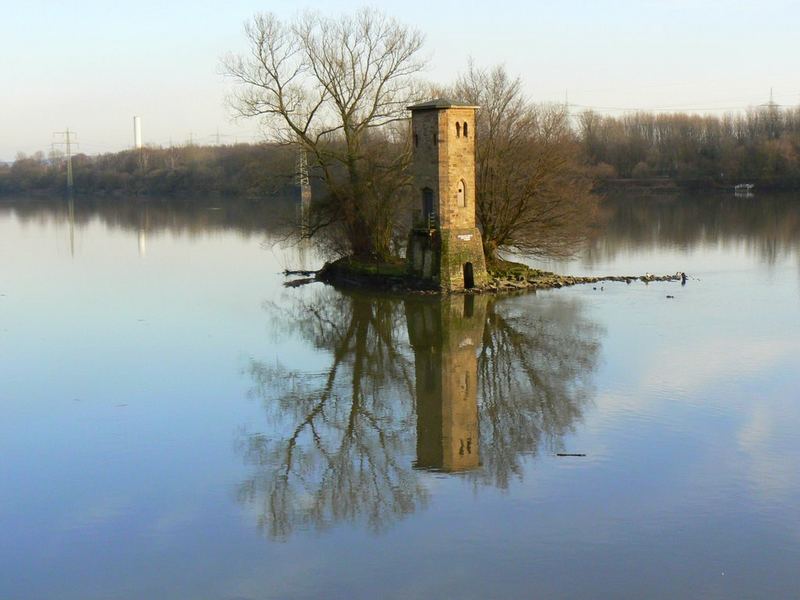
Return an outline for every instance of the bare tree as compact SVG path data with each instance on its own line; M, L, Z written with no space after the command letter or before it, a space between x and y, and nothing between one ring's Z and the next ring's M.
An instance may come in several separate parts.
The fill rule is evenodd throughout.
M796 187L800 179L800 109L782 109L771 103L764 106L754 107L743 113L719 116L678 113L664 114L639 111L614 117L585 112L580 116L580 132L585 160L595 172L623 178L669 177L696 187L703 187L747 181L756 182L759 186Z
M528 255L561 256L573 254L588 233L596 208L596 199L591 193L591 182L582 175L575 159L577 148L569 124L569 116L564 106L535 106L524 96L520 79L512 79L501 65L486 71L471 64L466 73L458 79L453 94L461 100L480 106L477 119L476 196L477 219L482 229L485 255L490 262L498 259L498 250L509 250Z
M248 56L228 56L223 62L224 72L239 84L229 103L238 116L261 118L273 137L306 151L315 172L322 178L328 197L316 207L316 218L309 232L334 224L341 226L351 252L357 256L384 257L389 251L392 218L404 188L409 151L404 135L398 135L397 123L406 118L405 106L414 100L413 78L425 64L419 57L423 35L372 9L363 9L354 15L333 19L312 12L290 23L281 22L272 14L258 14L244 27L250 47Z

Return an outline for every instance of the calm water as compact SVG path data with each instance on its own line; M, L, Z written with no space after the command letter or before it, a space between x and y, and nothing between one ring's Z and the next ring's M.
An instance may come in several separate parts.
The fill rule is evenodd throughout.
M312 249L287 246L282 214L292 208L212 201L195 205L78 200L71 217L66 204L19 201L0 204L0 599L11 599L526 598L797 598L800 592L800 331L800 197L714 197L609 201L607 229L576 262L544 265L570 273L622 274L688 272L687 283L585 286L513 297L404 298L340 293L321 284L285 289L282 268L318 265Z

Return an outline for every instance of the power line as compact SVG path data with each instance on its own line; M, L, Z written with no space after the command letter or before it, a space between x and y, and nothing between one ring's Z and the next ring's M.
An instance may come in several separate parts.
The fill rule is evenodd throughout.
M217 128L215 133L213 133L208 136L215 141L215 145L220 146L223 140L223 139L236 138L237 136L220 132L219 128ZM256 136L248 136L254 138Z
M73 188L72 153L71 151L73 140L76 146L77 144L77 133L73 131L71 132L68 127L62 132L54 132L53 136L61 136L61 141L53 142L52 146L55 147L56 145L65 146L66 161L67 167L67 189L71 192Z

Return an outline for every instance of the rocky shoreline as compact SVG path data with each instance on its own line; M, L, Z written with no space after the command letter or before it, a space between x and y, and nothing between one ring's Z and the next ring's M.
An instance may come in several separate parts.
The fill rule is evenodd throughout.
M568 276L547 272L528 269L526 273L501 274L491 273L492 281L483 291L493 292L523 290L551 289L584 284L593 284L607 282L624 282L628 284L637 281L646 283L655 282L680 281L685 284L687 277L682 271L671 275L654 275L648 273L644 275L600 276Z
M304 276L301 278L288 281L283 284L288 287L296 287L317 281L331 285L355 289L359 288L400 293L434 294L455 293L499 293L535 290L555 289L569 286L610 282L623 282L627 284L637 281L647 284L651 282L686 282L687 276L682 271L669 275L655 275L648 273L641 275L577 276L562 275L530 268L518 263L503 263L489 268L490 281L486 286L450 292L431 287L429 283L410 277L406 274L404 264L362 265L340 260L333 263L328 263L318 271L284 271L285 276Z

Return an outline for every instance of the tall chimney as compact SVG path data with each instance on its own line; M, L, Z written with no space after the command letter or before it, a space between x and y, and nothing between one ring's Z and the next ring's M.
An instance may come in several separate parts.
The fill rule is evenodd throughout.
M134 148L138 149L142 148L141 123L141 117L137 116L133 116L134 134Z

